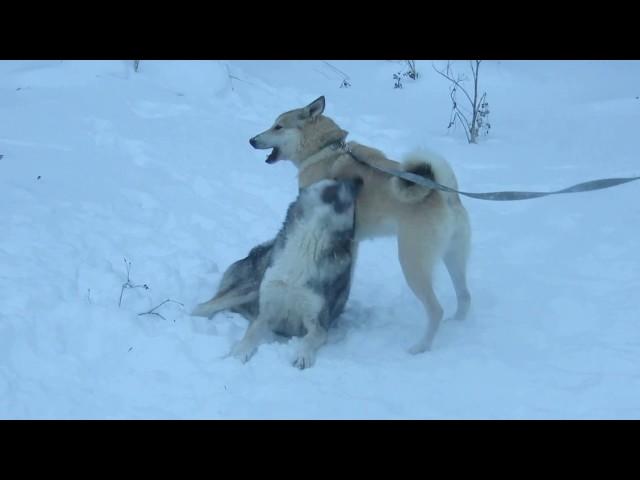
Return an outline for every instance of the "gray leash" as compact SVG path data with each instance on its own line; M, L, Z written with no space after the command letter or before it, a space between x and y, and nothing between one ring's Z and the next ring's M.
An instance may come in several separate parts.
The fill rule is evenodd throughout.
M356 157L348 147L344 150L355 160L370 167L390 175L398 177L413 183L421 185L428 188L434 188L442 191L456 193L469 197L483 200L504 201L510 201L531 199L551 195L583 192L608 188L637 180L640 180L640 176L635 177L600 179L582 183L560 190L549 192L502 191L498 192L474 193L461 191L448 187L429 179L413 173L394 169L389 169L368 163Z

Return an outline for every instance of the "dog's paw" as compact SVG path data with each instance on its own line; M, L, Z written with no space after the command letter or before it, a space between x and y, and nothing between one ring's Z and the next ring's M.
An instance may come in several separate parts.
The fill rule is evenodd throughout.
M314 353L301 351L298 354L296 358L293 362L292 365L300 370L311 367L315 361L315 357Z
M243 342L239 342L230 351L229 355L239 360L244 364L244 363L248 362L255 352L255 348L245 344Z
M450 321L461 322L465 320L467 316L467 312L456 312L455 314L448 317L447 317L445 321Z
M423 342L419 342L421 343L416 344L408 349L408 353L415 355L423 353L430 350L430 346L423 343Z

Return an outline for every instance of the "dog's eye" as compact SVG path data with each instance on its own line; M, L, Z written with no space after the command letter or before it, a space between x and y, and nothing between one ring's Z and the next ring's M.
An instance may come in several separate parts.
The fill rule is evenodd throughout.
M281 125L276 125L274 128L274 130L279 130L283 128Z

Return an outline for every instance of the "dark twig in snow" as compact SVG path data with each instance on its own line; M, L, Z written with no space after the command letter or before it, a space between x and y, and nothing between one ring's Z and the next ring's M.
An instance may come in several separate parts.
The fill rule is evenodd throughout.
M158 316L163 319L166 320L166 318L160 314L154 311L156 310L165 304L169 302L177 304L184 308L184 304L181 303L171 299L166 299L161 303L155 307L146 312L140 313L139 312L138 316L145 315L154 315Z
M327 61L323 61L323 63L331 69L341 77L342 77L340 88L347 88L351 86L350 78L347 74L328 62Z
M124 258L127 274L127 280L122 286L118 306L120 307L122 302L123 294L125 289L136 288L143 288L147 290L150 288L147 284L136 285L131 283L130 274L131 262Z
M477 143L477 140L481 133L488 134L489 130L491 126L488 120L489 110L485 92L479 96L478 82L479 78L479 67L482 61L478 60L470 61L470 67L473 79L473 94L471 95L461 83L467 79L464 75L454 78L451 68L451 62L448 62L445 70L438 70L433 64L432 67L437 73L448 80L451 84L449 92L452 103L452 111L449 122L448 128L454 127L456 123L462 124L466 136L469 143ZM461 91L467 100L471 111L471 120L464 114L462 105L457 101L456 97L457 91Z

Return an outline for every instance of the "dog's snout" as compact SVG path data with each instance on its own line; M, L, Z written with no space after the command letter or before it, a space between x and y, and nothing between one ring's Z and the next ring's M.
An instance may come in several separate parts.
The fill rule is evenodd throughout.
M254 148L256 148L256 142L255 137L254 137L249 140L250 145Z

